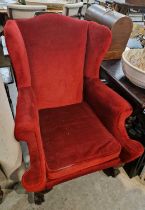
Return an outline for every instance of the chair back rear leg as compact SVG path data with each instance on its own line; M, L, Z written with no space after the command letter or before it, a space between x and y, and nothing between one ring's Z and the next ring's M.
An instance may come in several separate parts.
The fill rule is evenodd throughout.
M110 168L104 169L103 171L107 176L111 176L115 178L116 177L118 177L116 176L120 174L120 170L118 168L114 168L112 167Z

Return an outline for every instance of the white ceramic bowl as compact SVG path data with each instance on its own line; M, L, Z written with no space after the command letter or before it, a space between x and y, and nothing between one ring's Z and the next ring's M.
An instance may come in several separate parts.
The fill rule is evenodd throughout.
M127 54L128 54L128 50L126 51L124 51L122 55L122 65L125 76L134 84L137 86L145 89L145 71L142 70L132 65L126 58Z

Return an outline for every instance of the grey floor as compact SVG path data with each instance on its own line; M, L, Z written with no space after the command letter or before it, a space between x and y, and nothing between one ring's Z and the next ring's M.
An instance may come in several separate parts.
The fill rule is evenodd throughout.
M52 191L45 195L45 202L40 206L36 206L33 204L29 204L27 200L27 196L24 192L22 193L14 191L5 191L6 195L4 201L0 206L0 210L31 210L35 209L42 210L145 210L145 186L141 184L138 177L131 179L130 180L121 168L121 174L117 178L107 177L102 172L98 172L81 177L56 186Z

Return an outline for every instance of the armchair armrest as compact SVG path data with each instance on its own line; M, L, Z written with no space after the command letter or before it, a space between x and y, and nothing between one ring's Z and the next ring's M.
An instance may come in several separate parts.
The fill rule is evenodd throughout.
M130 139L128 135L125 127L125 123L126 119L130 116L132 112L132 108L130 104L118 94L115 92L110 88L104 84L98 79L86 79L85 82L85 94L86 100L93 110L97 115L105 126L119 142L120 143L122 147L122 151L120 157L123 163L124 162L128 162L138 157L143 153L144 149L142 145L138 142Z
M29 170L25 172L22 178L22 183L26 189L30 192L40 191L44 189L46 182L46 175L45 160L44 153L42 145L40 130L39 125L39 119L38 112L33 91L31 87L23 87L25 88L20 88L18 91L18 97L16 114L15 125L15 136L17 140L22 141L20 140L25 141L27 142L30 155L30 166Z

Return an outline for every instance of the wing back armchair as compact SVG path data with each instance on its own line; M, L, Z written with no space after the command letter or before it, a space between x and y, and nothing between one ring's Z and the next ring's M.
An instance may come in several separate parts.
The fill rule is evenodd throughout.
M99 80L99 70L100 64L111 42L111 32L105 27L93 22L89 22L55 14L46 14L29 19L13 20L8 20L5 29L5 36L8 49L15 72L18 90L18 97L15 124L15 136L17 140L22 140L27 142L30 154L30 168L25 173L22 178L22 183L28 192L36 192L51 188L57 184L85 174L111 167L114 167L133 160L138 157L143 153L143 148L141 144L133 140L129 139L125 127L125 121L132 111L130 104Z

